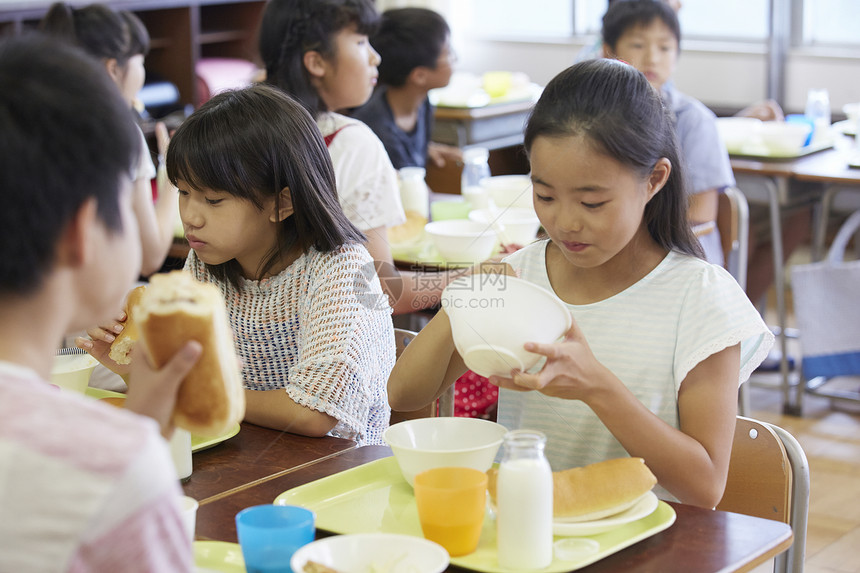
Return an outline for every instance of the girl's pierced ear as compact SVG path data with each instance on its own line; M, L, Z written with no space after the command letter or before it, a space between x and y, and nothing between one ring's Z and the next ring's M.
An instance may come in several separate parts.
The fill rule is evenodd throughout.
M277 223L283 221L294 213L293 205L289 187L284 187L279 194L276 205L277 205L277 210L270 218L270 222Z

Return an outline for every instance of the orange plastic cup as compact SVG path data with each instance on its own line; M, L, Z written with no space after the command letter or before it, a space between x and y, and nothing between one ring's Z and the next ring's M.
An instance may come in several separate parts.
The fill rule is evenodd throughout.
M420 521L424 537L443 546L451 556L461 556L472 552L477 548L483 524L486 504L487 478L486 473L471 468L457 467L441 467L428 470L417 474L414 479L414 492Z

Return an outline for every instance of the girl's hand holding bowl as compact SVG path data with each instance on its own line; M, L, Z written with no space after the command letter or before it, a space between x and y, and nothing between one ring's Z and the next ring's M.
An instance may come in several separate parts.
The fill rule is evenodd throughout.
M547 344L543 343L528 342L524 345L526 350L546 357L546 362L538 373L516 372L510 377L493 376L489 377L490 382L501 388L522 391L536 390L549 396L567 399L576 399L588 402L587 398L591 391L604 387L599 382L602 378L602 372L606 369L594 356L584 336L574 320L561 342Z

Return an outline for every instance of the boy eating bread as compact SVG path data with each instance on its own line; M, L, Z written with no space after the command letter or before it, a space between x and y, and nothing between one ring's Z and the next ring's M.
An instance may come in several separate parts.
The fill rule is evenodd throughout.
M191 548L183 527L179 504L180 489L164 438L173 432L171 419L178 386L200 356L200 344L190 341L157 371L145 360L134 360L126 410L117 409L80 395L59 390L47 382L57 346L65 334L114 317L140 270L141 250L130 194L130 169L139 153L139 138L126 105L101 65L79 52L35 36L0 41L0 190L3 202L0 218L0 445L0 571L191 571Z

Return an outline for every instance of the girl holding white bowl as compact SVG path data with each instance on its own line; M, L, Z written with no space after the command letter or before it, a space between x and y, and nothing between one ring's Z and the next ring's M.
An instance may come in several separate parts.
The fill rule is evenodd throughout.
M709 508L719 503L725 486L735 422L738 386L766 355L774 338L734 279L723 268L701 260L701 250L686 221L686 195L671 120L645 76L627 64L609 59L578 63L548 83L525 129L525 147L530 155L535 209L550 239L536 242L507 257L508 271L557 294L574 317L573 325L560 342L548 344L526 343L525 349L543 356L546 361L536 373L511 372L509 378L491 377L491 382L501 387L498 421L510 429L522 427L542 431L548 436L546 454L555 471L622 456L642 457L659 481L657 495ZM443 309L406 348L388 379L389 402L395 410L415 410L437 397L468 368L456 351L448 315Z

